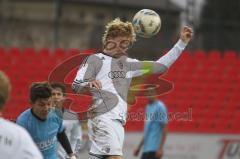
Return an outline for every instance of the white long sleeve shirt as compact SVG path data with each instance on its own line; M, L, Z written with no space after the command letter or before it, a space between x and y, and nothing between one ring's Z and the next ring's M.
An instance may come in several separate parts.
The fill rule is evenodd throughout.
M83 88L87 85L88 81L95 80L99 80L102 85L102 90L90 89L96 104L92 106L98 112L99 116L103 116L112 119L117 119L121 120L123 124L125 124L127 115L127 102L128 91L131 83L131 79L134 77L140 76L146 73L152 72L153 73L162 73L174 63L179 57L186 46L186 44L181 40L179 40L170 51L155 62L151 61L140 61L136 59L125 57L117 59L107 55L103 53L99 53L89 56L81 66L77 73L74 81L72 85L74 91L80 93Z

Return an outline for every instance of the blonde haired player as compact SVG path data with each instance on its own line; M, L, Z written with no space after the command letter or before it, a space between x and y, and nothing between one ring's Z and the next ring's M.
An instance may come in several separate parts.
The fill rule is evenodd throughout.
M147 72L143 62L133 59L127 57L127 51L133 44L136 40L136 36L132 24L129 22L123 22L118 18L106 25L106 30L103 39L103 51L89 56L81 66L72 85L73 89L76 93L81 93L86 90L89 90L93 96L93 104L90 110L94 110L94 113L89 113L91 114L88 121L89 135L92 143L90 151L90 159L122 159L123 154L122 152L124 137L124 130L123 126L126 122L127 108L127 96L131 81L131 78L142 75ZM151 63L154 65L152 70L156 69L158 72L162 72L173 64L180 55L192 37L193 30L185 25L180 33L180 39L169 52L156 61Z
M9 96L11 87L9 80L5 74L1 71L0 72L0 159L8 159L6 158L13 159L43 159L43 158L40 152L37 147L34 143L27 131L21 127L11 122L6 120L1 117L2 115L1 111Z

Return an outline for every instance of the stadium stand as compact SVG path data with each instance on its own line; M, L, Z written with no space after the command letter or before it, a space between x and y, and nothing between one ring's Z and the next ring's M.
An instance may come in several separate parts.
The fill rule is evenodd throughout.
M170 69L167 74L161 77L174 82L174 89L169 93L158 97L166 103L171 120L169 122L169 129L173 132L208 133L223 133L236 134L240 132L239 122L240 124L240 69L240 61L235 51L225 51L223 54L217 50L213 50L208 52L201 50L196 50L191 53L187 50L181 57ZM22 49L16 48L0 48L0 70L5 71L10 78L12 83L12 92L11 99L8 103L4 111L4 116L9 119L14 120L22 111L28 107L28 89L30 84L34 81L39 81L48 80L48 77L52 70L66 59L81 52L92 54L93 50L80 51L76 49L66 50L59 48L52 50L45 48L38 50L31 48ZM145 98L139 98L137 104L130 108L128 122L126 126L127 131L139 131L143 129L143 119L144 107L147 102ZM89 101L87 98L78 98L76 105L87 105ZM76 69L66 78L70 81L74 76ZM185 114L184 118L179 118L178 113Z

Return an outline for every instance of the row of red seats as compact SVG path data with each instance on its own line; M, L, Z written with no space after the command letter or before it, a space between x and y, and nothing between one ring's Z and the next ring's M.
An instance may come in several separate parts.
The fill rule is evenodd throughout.
M192 110L192 122L182 121L170 121L169 124L170 131L204 132L227 133L235 133L238 128L236 125L236 121L240 122L237 117L240 115L240 108L239 101L240 97L239 93L240 89L240 73L237 66L240 64L240 60L237 55L237 53L232 51L222 55L219 51L212 51L207 55L205 52L197 50L190 54L186 53L182 55L178 61L170 68L168 72L163 78L167 79L174 82L174 89L169 93L159 97L159 99L163 100L168 107L169 112L177 113L182 112L182 113ZM21 50L17 48L7 49L0 49L0 69L4 70L10 77L13 85L12 96L5 110L5 116L12 119L16 118L18 114L29 106L28 99L28 89L30 84L34 81L39 81L48 80L49 75L56 65L60 63L69 56L79 53L78 51L73 49L71 54L69 51L58 49L57 50L44 49L37 51L33 49L27 49ZM129 131L140 131L143 127L143 120L130 120L126 127ZM145 98L141 98L136 105L131 107L129 113L144 112L144 106L148 103ZM66 78L68 82L72 81L76 70L75 70ZM81 101L78 100L76 105L82 105L85 98L81 98ZM223 122L223 126L219 125Z
M74 49L66 50L59 48L55 49L51 49L45 48L38 50L36 50L32 48L18 49L20 48L11 48L7 49L3 48L0 48L0 57L6 58L7 57L10 59L20 58L25 59L31 59L44 58L47 60L52 58L57 59L63 59L72 55L76 55L76 54L84 52L87 53L91 53L98 50L89 50L79 51L78 49ZM175 63L186 63L192 65L196 64L196 61L204 61L208 62L209 61L212 63L220 63L221 59L224 59L224 62L236 62L238 58L238 52L234 51L228 51L222 52L225 54L223 54L219 51L215 50L206 52L202 50L198 50L196 51L185 51L180 60L179 60ZM12 54L9 56L7 55Z

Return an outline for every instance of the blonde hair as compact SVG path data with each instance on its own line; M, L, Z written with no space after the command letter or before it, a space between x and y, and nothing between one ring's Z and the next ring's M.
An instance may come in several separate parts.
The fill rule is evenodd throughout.
M4 72L0 71L0 109L2 109L2 108L6 102L9 96L11 87L10 82L8 78L5 74Z
M136 41L136 35L133 26L131 22L124 22L119 19L121 18L117 18L107 24L106 27L106 29L102 39L103 45L105 45L107 40L110 38L121 37L128 37L132 43Z

